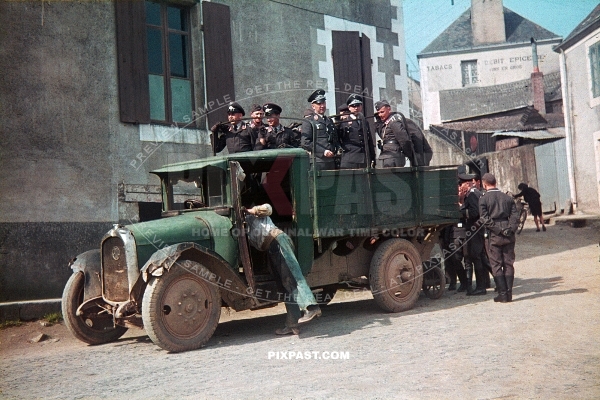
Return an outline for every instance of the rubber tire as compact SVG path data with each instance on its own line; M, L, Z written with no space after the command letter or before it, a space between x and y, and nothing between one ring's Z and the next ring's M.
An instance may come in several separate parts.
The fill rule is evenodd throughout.
M212 336L218 324L221 312L221 297L217 285L201 278L211 273L205 267L198 263L190 260L184 260L178 262L160 277L153 277L145 289L142 306L142 316L144 327L148 335L155 344L164 349L171 352L180 352L198 349L206 343ZM197 313L202 313L199 323L189 323L190 318ZM192 324L197 325L193 331L185 332ZM177 293L180 289L184 289L183 293ZM195 298L198 291L202 292ZM198 271L197 274L188 271ZM174 331L181 328L181 332Z
M96 318L96 324L92 315L87 311L85 316L76 316L77 308L83 303L84 287L84 274L81 272L74 272L67 282L63 291L61 308L64 322L69 331L78 339L89 344L94 345L106 343L114 341L121 337L128 329L118 325L114 327L112 315L104 313ZM98 325L101 327L96 329L87 324ZM99 308L98 311L105 311Z
M424 273L424 277L423 284L422 288L428 298L433 299L437 299L441 298L445 290L446 280L445 272L439 267L433 267ZM430 284L432 281L436 283L432 285Z
M523 209L522 209L519 215L519 223L517 229L517 234L520 234L523 229L525 223L527 218L528 213L527 210Z
M422 288L423 276L423 268L419 253L415 247L408 241L403 239L390 239L379 246L371 261L369 278L372 294L379 307L388 312L401 312L413 308L418 298ZM400 266L401 261L402 271L395 271L391 268ZM399 272L404 271L405 276L401 277ZM405 283L398 284L402 279Z

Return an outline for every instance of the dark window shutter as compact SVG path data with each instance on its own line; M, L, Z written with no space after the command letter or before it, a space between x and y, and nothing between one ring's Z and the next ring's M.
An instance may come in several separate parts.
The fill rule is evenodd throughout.
M370 49L370 39L364 33L361 38L362 76L362 86L364 90L363 96L364 100L363 111L366 117L374 114L373 99L372 67ZM370 127L374 133L373 126ZM373 122L373 119L369 120Z
M344 104L351 93L355 93L360 94L363 98L363 112L365 116L372 116L374 112L373 105L372 66L371 64L370 43L370 39L364 35L360 36L359 32L347 31L332 31L332 52L334 67L334 77L336 90L336 102L337 106ZM373 119L369 117L369 122L371 126L371 131L374 132ZM375 134L372 140L376 140ZM338 110L331 110L332 113Z
M332 31L332 54L333 60L335 87L339 89L336 92L336 104L338 107L346 102L349 95L354 92L356 86L362 87L362 78L360 48L360 37L359 32L337 31ZM330 110L332 114L338 110Z
M208 125L211 126L218 122L227 120L227 107L224 106L226 99L235 100L231 31L230 18L230 10L228 6L211 2L202 2L205 61L206 89L206 108L208 112Z
M145 2L141 0L133 0L123 1L117 0L115 4L117 44L117 60L118 68L120 121L128 123L150 123L150 118L148 76L145 12Z

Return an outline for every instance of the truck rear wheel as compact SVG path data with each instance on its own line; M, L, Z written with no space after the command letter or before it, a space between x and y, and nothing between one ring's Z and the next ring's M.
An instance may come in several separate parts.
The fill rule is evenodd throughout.
M84 276L82 272L76 272L71 275L63 291L61 308L66 327L76 338L86 343L93 345L111 342L116 340L122 336L128 329L119 325L115 326L111 314L106 313L105 309L95 306L87 307L81 316L77 316L76 312L79 306L83 303L84 289Z
M145 289L142 306L142 316L145 329L152 341L163 349L174 352L179 352L198 349L208 341L217 327L221 311L221 302L220 295L217 285L202 277L207 277L210 273L203 265L190 260L184 260L177 263L161 277L153 277Z
M376 302L383 310L391 312L399 312L408 310L413 307L419 296L423 280L423 269L418 251L411 243L403 239L390 239L382 244L376 251L371 261L369 277L372 294Z

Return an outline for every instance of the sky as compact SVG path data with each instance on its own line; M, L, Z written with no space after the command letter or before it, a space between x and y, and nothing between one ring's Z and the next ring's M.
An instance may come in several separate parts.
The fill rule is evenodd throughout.
M405 42L409 75L415 79L419 79L417 54L425 48L465 11L470 8L471 0L403 0L403 5L405 36ZM550 31L564 38L598 5L600 0L503 0L503 5L511 10Z

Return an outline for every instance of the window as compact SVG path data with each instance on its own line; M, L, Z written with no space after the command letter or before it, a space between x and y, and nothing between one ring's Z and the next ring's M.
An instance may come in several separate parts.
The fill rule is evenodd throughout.
M590 70L591 74L592 95L594 99L600 97L600 42L597 42L589 47Z
M172 123L178 123L189 122L193 111L192 92L193 88L191 75L190 50L190 31L188 9L163 3L156 3L146 0L146 30L148 66L148 77L150 109L150 118L153 122Z
M462 83L463 87L466 86L473 85L478 83L477 60L471 60L467 61L461 61Z

